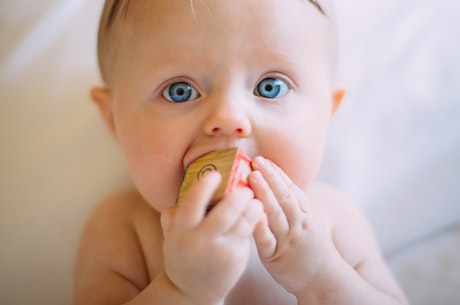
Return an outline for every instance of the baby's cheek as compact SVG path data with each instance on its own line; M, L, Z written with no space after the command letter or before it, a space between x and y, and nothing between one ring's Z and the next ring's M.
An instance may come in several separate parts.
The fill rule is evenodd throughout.
M149 161L144 162L140 162L130 166L131 175L138 190L147 202L157 211L161 212L170 207L175 205L179 189L182 179L183 171L181 167L168 167L166 162L152 162L149 157Z
M289 155L277 160L280 161L273 160L287 175L298 187L306 191L316 177L318 171L321 163L321 152L313 149L307 149L302 146L291 145L292 149L289 151Z

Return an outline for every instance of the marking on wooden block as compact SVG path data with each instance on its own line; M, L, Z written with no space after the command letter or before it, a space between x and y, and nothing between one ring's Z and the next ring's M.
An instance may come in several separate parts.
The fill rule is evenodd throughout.
M202 167L197 175L197 180L198 180L209 172L218 170L217 169L217 167L213 164L206 164L203 168Z

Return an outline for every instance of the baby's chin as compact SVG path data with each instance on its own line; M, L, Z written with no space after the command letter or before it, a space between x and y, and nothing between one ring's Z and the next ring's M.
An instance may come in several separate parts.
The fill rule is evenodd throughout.
M144 192L137 187L137 190L149 206L150 206L155 210L160 213L171 207L176 205L177 198L177 194L179 187L177 187L177 190L173 190L167 191L163 190L155 192L150 189L147 191L144 190Z

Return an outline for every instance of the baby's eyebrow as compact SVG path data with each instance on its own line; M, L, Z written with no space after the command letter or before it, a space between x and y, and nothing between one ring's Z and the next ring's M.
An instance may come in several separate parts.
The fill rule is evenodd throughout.
M307 0L316 7L320 12L322 14L326 16L325 10L323 8L318 1L314 0Z
M110 9L110 11L108 15L106 27L110 27L110 26L114 20L117 13L121 7L121 5L124 1L123 14L123 18L125 18L127 14L128 10L131 0L114 0Z

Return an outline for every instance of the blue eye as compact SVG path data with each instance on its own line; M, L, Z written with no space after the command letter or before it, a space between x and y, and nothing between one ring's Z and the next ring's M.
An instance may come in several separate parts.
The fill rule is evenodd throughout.
M199 97L199 94L193 86L186 82L177 82L170 85L163 90L163 97L170 101L174 103L180 103L188 101L193 100Z
M289 91L289 87L286 83L286 82L280 79L274 78L265 78L257 85L256 90L256 95L266 98L272 99L279 98L280 98L286 95Z

